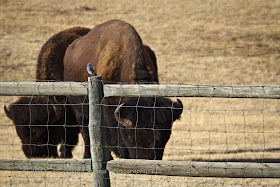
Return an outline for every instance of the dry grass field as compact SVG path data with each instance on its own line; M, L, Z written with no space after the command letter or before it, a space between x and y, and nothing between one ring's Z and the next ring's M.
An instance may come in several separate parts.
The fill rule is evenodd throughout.
M34 81L37 56L43 43L54 34L62 30L76 26L82 26L92 28L96 25L111 19L121 19L133 25L141 37L144 43L149 45L155 52L158 61L160 83L205 84L230 85L280 85L280 0L194 0L190 1L170 0L161 0L157 1L147 0L136 1L124 0L115 1L103 0L86 0L82 1L68 0L0 0L0 81ZM260 99L228 99L206 98L182 98L184 109L181 120L174 123L171 137L166 147L163 160L180 160L189 161L194 160L213 161L222 160L226 161L237 160L242 162L248 160L261 162L273 159L280 159L280 100ZM280 186L280 179L237 179L200 177L202 178L118 174L110 173L112 186L264 186ZM0 171L0 184L4 186L93 186L93 175L89 173L45 172L28 172ZM0 158L18 159L26 158L21 150L21 143L11 122L4 114L3 106L16 101L17 97L6 97L0 96ZM81 138L74 152L74 158L82 158L83 150L83 142Z

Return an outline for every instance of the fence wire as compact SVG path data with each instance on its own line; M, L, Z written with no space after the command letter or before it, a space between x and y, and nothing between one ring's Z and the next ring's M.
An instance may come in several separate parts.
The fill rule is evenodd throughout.
M126 113L119 113L120 116L131 120L134 125L129 131L133 131L128 137L124 137L125 133L121 133L126 127L119 122L111 127L108 121L105 126L108 130L115 130L118 134L111 134L107 139L116 139L116 145L108 144L103 147L118 151L124 154L112 153L114 159L133 155L138 158L148 155L139 155L137 151L148 150L157 150L155 141L163 138L156 133L172 130L164 149L162 160L173 161L210 162L219 162L224 163L233 162L246 163L250 162L267 163L279 163L280 149L279 145L280 139L280 99L248 98L237 98L193 97L183 98L179 93L169 100L162 100L157 96L147 98L141 95L140 90L138 97L130 98L124 96L111 98L104 98L103 103L104 110L111 111L103 117L108 120L118 106L127 111L132 111L130 116L122 116ZM73 153L73 159L82 159L84 152L84 143L81 135L78 131L79 140L77 144L68 143L68 134L72 128L78 128L80 123L71 121L68 108L74 107L64 96L61 103L54 102L54 96L34 96L27 96L26 102L19 105L27 108L27 114L21 114L29 116L23 127L28 128L29 138L27 143L23 143L19 137L17 130L11 119L7 118L3 108L14 103L21 97L9 96L0 96L0 103L2 107L1 114L0 158L14 160L27 158L22 149L22 145L46 148L48 154L43 156L48 160L54 159L50 153L54 146L59 156L63 146L75 146ZM262 178L257 179L243 178L227 178L160 176L137 174L131 174L138 171L126 171L116 170L110 172L111 186L140 186L147 185L154 186L158 185L165 186L222 185L243 185L247 186L268 185L280 185L279 180ZM1 171L0 182L7 185L37 185L41 186L54 185L67 185L81 186L93 184L93 178L91 172L59 171L61 170L51 172L34 168L34 170L22 171ZM164 126L166 121L161 122L167 115L172 122L175 116L174 112L176 100L180 99L183 105L181 117L174 122L171 129ZM36 107L47 111L45 124L37 124L32 121L36 117L32 114ZM37 127L43 129L48 138L41 142L33 142L34 138L32 133ZM60 110L63 120L56 124L50 120L54 114L54 110ZM74 106L88 106L86 96L82 96L82 102L75 103ZM54 132L58 133L62 131L62 138L52 142ZM142 142L148 142L150 146L144 148ZM149 132L138 135L140 131ZM43 97L45 100L39 104L38 100L42 101ZM43 116L39 116L39 120L43 120ZM255 168L261 172L263 168ZM172 101L167 104L161 104L168 101ZM18 118L17 113L12 116ZM137 170L142 169L140 164ZM39 139L44 137L40 134ZM142 141L137 138L141 136ZM23 112L24 108L19 110ZM124 141L133 141L128 143ZM125 154L128 150L129 154Z

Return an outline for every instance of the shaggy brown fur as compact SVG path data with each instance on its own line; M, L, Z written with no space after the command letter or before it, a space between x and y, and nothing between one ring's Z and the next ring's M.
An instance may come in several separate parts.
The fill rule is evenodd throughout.
M129 24L123 21L117 20L112 20L95 27L86 35L76 40L67 48L64 59L64 81L87 81L89 75L86 70L87 64L91 63L95 72L102 77L105 83L113 83L117 82L128 83L158 83L158 77L155 53L147 46L143 45L140 37L134 28ZM122 158L161 159L165 145L170 137L172 123L181 116L183 104L179 101L173 104L172 101L166 98L122 98L122 101L118 98L104 98L104 111L105 125L111 128L107 128L107 138L106 143L110 149ZM84 158L90 157L88 130L87 128L88 120L88 106L82 105L72 105L78 122L84 127L83 136L86 144ZM114 116L114 112L117 106L120 102L125 102L124 106L136 106L138 102L148 107L138 111L138 116L132 117L138 107L130 107L126 109L120 109L121 117L130 120L134 129L134 134L137 136L133 136L130 128L118 124ZM82 97L69 97L70 104L80 104L89 101ZM159 107L155 111L154 106ZM139 116L142 119L136 120ZM146 130L142 130L145 126ZM162 129L156 131L154 129Z
M36 74L36 80L48 80L63 81L63 72L64 68L63 64L63 60L65 52L69 44L70 44L76 39L87 34L90 30L91 29L80 27L75 27L60 32L51 37L42 47L40 53L38 57L37 69Z

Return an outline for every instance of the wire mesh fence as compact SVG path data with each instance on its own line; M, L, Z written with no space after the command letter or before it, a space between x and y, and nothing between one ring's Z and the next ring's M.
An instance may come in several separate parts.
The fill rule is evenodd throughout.
M110 140L116 139L117 144L107 143L100 148L110 149L115 160L108 162L111 182L111 186L152 185L174 186L199 185L264 185L268 184L279 185L279 181L275 179L266 179L266 177L278 177L268 172L279 171L280 141L280 129L279 125L280 117L279 86L224 86L202 85L136 85L104 84L104 98L100 104L110 113L104 113L105 129L117 130L117 134L107 135ZM28 117L26 124L29 132L27 146L33 146L47 150L43 157L47 157L41 166L28 162L22 171L2 171L1 178L4 184L11 185L24 184L49 185L54 184L79 186L93 184L94 178L88 162L76 159L83 159L85 148L80 131L74 130L74 134L79 135L79 143L67 142L74 137L70 129L82 126L80 122L69 118L75 114L70 115L72 106L83 106L88 107L87 95L88 85L84 83L62 83L50 82L48 83L32 83L27 102L22 105L27 107ZM25 159L26 155L22 148L23 143L16 126L5 115L5 111L1 109L1 141L0 150L1 159L9 159L9 168L16 168L19 159ZM164 138L156 133L161 132L167 131L171 134L167 139L162 158L166 162L164 166L152 167L152 163L139 160L117 160L116 157L137 159L150 156L148 159L154 160L158 154L157 150L163 151L162 147L156 147L155 140ZM38 127L31 124L37 107L44 107L39 111L47 113L44 124L40 126L47 138L44 143L30 142L34 137L32 128ZM5 82L1 86L1 95L7 95L9 88L13 90L11 95L24 95L24 83L8 83L13 86L2 87ZM72 162L65 158L65 154L68 147L75 147L73 151L73 157L80 167L75 166L71 170ZM174 175L178 163L185 164L182 173L189 177L163 176L159 175ZM60 169L45 169L59 156L62 156ZM1 103L3 107L17 101L18 97L1 97ZM81 99L76 103L70 103L68 98L60 96L74 94L78 91ZM176 106L177 99L181 100L183 106L178 108L183 110L179 120L175 120ZM173 123L172 127L166 128L156 126L168 116ZM56 116L59 111L64 119L57 124L52 124L52 118ZM246 172L251 168L260 179L249 179ZM162 105L161 96L175 97L168 101L168 105ZM116 118L118 126L109 126L110 117ZM50 142L55 133L64 135L55 142ZM197 172L195 168L202 168L200 178L193 178ZM212 178L215 173L215 169L223 174L218 176L226 178ZM132 131L132 133L122 131L132 123L137 125L126 131ZM50 154L53 147L55 148L57 155ZM118 116L113 115L118 107L120 108ZM130 119L130 123L126 123L119 119ZM142 143L150 141L150 145L145 147ZM232 175L234 168L240 176ZM87 163L87 169L78 170ZM132 116L122 116L130 111ZM60 131L52 128L57 126L61 127ZM229 179L229 177L241 177L241 179ZM85 113L81 112L82 119L86 117ZM196 164L201 162L207 164L203 166ZM144 131L144 136L136 133ZM129 137L134 143L129 144ZM59 87L66 93L61 93ZM147 162L150 170L146 169ZM43 120L43 115L38 119ZM140 154L144 150L146 154ZM130 97L126 97L128 92ZM110 98L115 98L111 102ZM71 133L71 137L66 136ZM252 173L249 177L253 177Z

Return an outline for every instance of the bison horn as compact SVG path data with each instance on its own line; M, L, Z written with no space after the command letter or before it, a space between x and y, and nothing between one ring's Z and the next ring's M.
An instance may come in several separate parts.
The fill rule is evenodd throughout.
M6 106L4 106L4 110L6 115L8 118L13 119L13 117L12 112L8 110Z
M177 108L182 109L183 108L183 104L182 104L181 100L177 99L177 102L174 102L174 107Z
M183 106L182 102L178 99L177 98L177 102L174 102L173 106L175 110L173 110L174 112L173 120L174 118L174 120L179 119L181 115L183 110Z
M129 119L125 118L121 118L120 115L120 111L121 107L125 104L123 102L121 105L117 107L114 113L114 116L117 121L124 126L130 128L132 128L132 123Z

